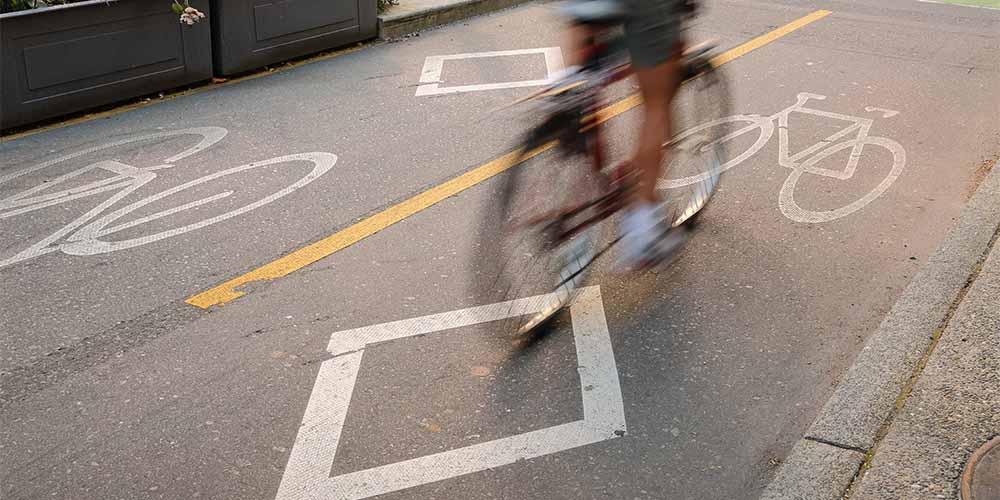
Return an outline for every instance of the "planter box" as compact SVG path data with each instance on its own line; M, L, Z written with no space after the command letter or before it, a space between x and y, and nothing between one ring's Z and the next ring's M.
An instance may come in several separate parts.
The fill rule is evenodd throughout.
M217 75L227 76L350 43L375 37L377 31L376 0L212 0L213 15L209 17L212 23L214 66Z
M204 21L193 26L182 25L170 8L170 0L96 0L61 6L0 14L0 44L2 48L2 86L0 90L0 128L8 128L168 89L211 78L212 68L210 24ZM211 17L207 0L196 0L191 4Z

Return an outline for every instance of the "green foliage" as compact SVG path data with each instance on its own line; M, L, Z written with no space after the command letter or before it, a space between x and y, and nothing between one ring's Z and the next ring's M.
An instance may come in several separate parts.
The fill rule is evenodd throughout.
M394 5L398 5L398 0L377 0L377 9L380 14L385 12L390 6Z
M14 12L67 4L77 2L83 0L0 0L0 13ZM191 7L189 0L184 0L181 2L174 0L171 5L171 9L176 15L181 16L181 22L185 22L185 17L189 18L193 21L185 24L192 24L200 19L204 18L204 14L190 13L185 16L186 9ZM396 1L394 0L377 0L380 1Z
M0 13L14 12L19 11L65 4L71 3L71 0L0 0Z

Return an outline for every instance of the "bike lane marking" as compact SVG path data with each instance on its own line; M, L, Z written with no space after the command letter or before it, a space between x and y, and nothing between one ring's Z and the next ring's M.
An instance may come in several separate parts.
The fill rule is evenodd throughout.
M294 251L256 269L186 299L186 303L204 309L225 304L248 293L237 289L249 283L276 280L348 247L421 211L447 198L460 193L518 164L519 150L515 150L441 184L422 192L327 237ZM715 65L723 65L830 15L832 11L818 10L722 53L712 59ZM620 115L641 104L641 96L633 94L597 112L598 122L603 122ZM527 160L551 148L554 144L550 143L522 157Z
M626 432L623 397L599 286L579 289L570 310L584 418L575 421L331 477L330 470L335 459L365 349L369 345L534 313L548 306L554 293L380 324L332 333L327 350L334 358L324 361L321 365L276 496L277 500L314 500L324 499L357 500L469 474L620 437Z
M686 130L677 138L683 138L710 127L732 122L747 122L751 124L729 134L731 139L759 129L759 137L749 149L718 167L720 172L725 172L754 156L769 143L776 130L778 133L778 165L792 170L782 185L778 199L780 210L788 219L803 223L818 223L829 222L849 215L863 208L887 191L900 175L906 165L906 154L903 146L894 140L868 134L874 120L864 116L854 116L806 106L809 100L825 101L827 96L801 91L796 97L796 103L770 116L752 115L736 115L724 117ZM854 176L865 147L870 145L883 147L893 156L893 162L889 174L874 188L859 199L838 208L821 210L804 209L795 200L793 193L800 178L805 174L820 176L845 181ZM810 115L851 124L796 153L789 149L789 116L793 113ZM710 171L683 178L659 179L657 188L666 189L685 186L708 179ZM839 170L817 166L820 162L847 148L852 149L845 166ZM898 111L872 106L865 106L867 112L880 112L885 119L898 115ZM856 134L853 139L846 139L852 132Z
M145 167L132 166L115 160L97 161L0 200L0 220L113 190L113 195L57 231L9 257L0 259L1 268L56 251L71 255L94 255L136 247L205 227L245 213L270 203L310 183L331 169L337 163L337 155L325 152L313 152L292 154L221 170L151 195L112 211L117 203L157 178L157 170L173 168L175 163L214 146L229 133L220 127L197 127L134 136L74 152L0 177L0 185L26 175L85 155L119 146L159 139L186 136L200 136L197 143L181 152ZM256 168L296 162L312 163L313 169L299 180L261 199L212 217L171 229L123 240L105 241L102 237L231 196L235 191L225 191L119 224L113 223L142 207L212 180ZM59 190L57 186L81 176L102 170L113 176Z
M483 91L546 85L552 81L555 74L564 67L561 51L560 47L547 47L543 48L458 54L431 56L426 57L415 96L431 96L454 93ZM544 56L546 71L546 77L542 79L488 83L441 87L442 82L441 78L445 61L505 57L534 54Z

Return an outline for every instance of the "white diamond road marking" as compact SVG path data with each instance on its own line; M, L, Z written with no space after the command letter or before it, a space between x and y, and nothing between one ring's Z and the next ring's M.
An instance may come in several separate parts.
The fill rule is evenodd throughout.
M549 294L370 326L334 333L327 349L335 357L322 363L275 500L361 499L493 468L614 438L626 430L622 396L599 287L588 287L579 290L570 308L581 389L585 417L581 420L434 454L331 477L330 473L366 345L538 312L553 298Z
M433 56L428 56L425 61L415 96L426 96L455 93L493 90L546 85L550 83L554 74L563 69L563 58L559 47L540 48L460 54ZM444 87L440 86L444 62L450 60L455 60L525 55L542 54L545 59L547 75L545 79L490 83Z

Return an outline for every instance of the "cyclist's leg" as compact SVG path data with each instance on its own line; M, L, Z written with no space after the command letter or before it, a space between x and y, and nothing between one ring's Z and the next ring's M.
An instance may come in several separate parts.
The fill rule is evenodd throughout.
M638 193L639 200L652 203L660 202L656 190L656 184L660 177L665 154L662 145L672 137L672 123L671 104L679 86L679 58L673 55L670 59L652 68L636 68L636 75L644 102L643 120L638 139L638 145L633 159L635 167L640 170L640 187Z
M659 200L656 189L664 158L662 146L671 136L671 104L680 84L681 14L679 0L629 0L632 19L625 25L626 40L644 101L644 114L633 163L640 175L640 183L636 198L625 215L622 228L624 239L624 264L629 267L641 267L645 263L657 260L667 249L660 249L660 239L663 215L658 212Z
M664 160L662 146L672 135L671 104L680 84L681 27L683 0L627 0L632 18L625 26L626 39L632 62L644 101L644 116L633 164L641 173L640 199L649 202L658 202L655 187Z

